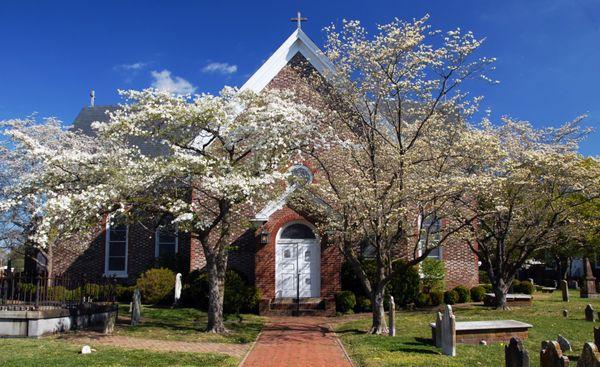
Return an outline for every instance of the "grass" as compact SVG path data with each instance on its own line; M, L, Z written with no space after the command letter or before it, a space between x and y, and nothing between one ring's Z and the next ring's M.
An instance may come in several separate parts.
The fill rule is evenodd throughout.
M240 344L249 343L255 340L262 327L264 322L261 317L254 315L241 315L242 323L234 316L227 316L225 323L230 332L224 335L210 334L204 332L207 320L206 313L193 308L170 308L147 306L142 306L142 323L138 326L129 326L129 305L122 304L119 308L119 322L115 330L115 335L145 338L150 339L171 340L195 342L240 343Z
M431 334L429 323L435 321L435 311L402 311L396 313L397 337L368 335L364 333L370 325L369 315L350 321L338 323L336 329L346 349L357 366L494 366L504 366L504 344L492 344L487 346L458 344L456 358L441 355L440 350L431 344ZM593 327L600 324L585 321L584 308L590 302L596 310L600 310L600 300L581 299L574 290L570 295L570 302L563 302L559 291L552 294L535 293L532 307L518 308L507 311L499 311L477 306L454 307L454 312L458 321L512 319L529 323L534 326L529 332L529 338L524 343L530 355L531 366L539 366L539 357L540 345L543 340L556 340L558 333L567 338L572 344L573 352L566 352L574 365L585 342L593 341ZM563 308L569 310L569 318L563 318L562 313Z
M199 366L207 367L212 366L217 367L236 366L239 361L235 358L223 355L201 353L163 353L140 350L128 350L117 348L100 346L96 347L97 351L87 355L79 354L80 346L51 338L42 339L0 339L0 366L6 367L53 366L69 367L90 366Z

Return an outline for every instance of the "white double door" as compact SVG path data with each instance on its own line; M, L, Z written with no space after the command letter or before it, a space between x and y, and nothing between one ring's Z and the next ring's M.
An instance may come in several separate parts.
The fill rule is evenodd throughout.
M316 298L320 297L320 246L316 240L293 240L279 240L276 246L276 298Z

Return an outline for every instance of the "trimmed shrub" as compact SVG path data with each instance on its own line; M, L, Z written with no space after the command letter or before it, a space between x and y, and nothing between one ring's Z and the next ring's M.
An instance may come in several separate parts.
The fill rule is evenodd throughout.
M140 291L144 303L151 304L157 304L165 300L169 294L173 291L175 282L175 274L171 270L164 268L158 269L150 269L143 273L137 280L136 284Z
M427 293L440 291L444 291L445 285L445 272L444 263L439 260L431 258L427 258L421 262L420 266L423 277L421 280L423 289L423 291Z
M371 301L368 297L360 296L356 298L356 303L355 312L368 312L372 311L372 306Z
M443 300L444 295L442 292L436 291L437 292L432 292L429 294L430 298L429 305L433 306L437 306L441 304Z
M476 286L472 288L471 288L470 292L471 300L474 302L479 302L483 301L486 292L484 287L482 286Z
M134 289L135 289L135 286L128 286L120 285L120 284L116 286L115 291L116 300L119 302L125 302L127 303L132 301Z
M493 293L493 288L491 284L485 284L481 285L484 287L486 293Z
M528 281L521 281L518 286L513 286L513 291L516 293L521 293L530 295L533 294L534 290L534 286Z
M351 313L356 305L356 298L354 293L350 291L343 291L336 293L335 297L336 307L336 311L342 313Z
M224 302L223 306L225 313L256 312L260 295L257 288L248 284L245 278L240 274L232 270L227 270L225 279ZM208 310L208 294L209 286L207 273L195 270L185 277L182 289L181 303L188 306L197 307L203 310Z
M415 301L415 304L419 307L424 307L429 306L431 301L431 297L429 293L420 293L417 297Z
M450 290L445 292L444 293L444 303L450 305L452 305L458 302L459 297L458 293L454 290Z
M460 285L456 287L455 286L454 290L458 295L458 299L457 303L465 303L470 302L470 293L469 289L464 286Z
M512 293L520 293L519 291L521 284L521 283L518 279L514 279L510 286L509 291Z
M394 298L395 304L400 307L404 307L409 304L414 303L417 296L420 290L420 276L416 267L409 267L403 262L397 262L394 267L396 274L391 280L387 288L389 294L391 294Z

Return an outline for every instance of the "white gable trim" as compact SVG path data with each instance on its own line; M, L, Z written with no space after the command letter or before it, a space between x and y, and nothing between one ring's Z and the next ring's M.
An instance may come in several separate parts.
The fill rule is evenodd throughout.
M260 223L267 222L270 216L274 213L282 208L286 204L288 199L291 195L297 188L297 184L293 184L287 188L283 194L278 198L270 202L259 212L255 216L251 221L256 223Z
M258 93L263 90L266 86L299 51L321 75L325 76L334 71L334 67L332 63L316 45L301 29L296 29L290 36L250 78L241 88L241 90L251 90Z

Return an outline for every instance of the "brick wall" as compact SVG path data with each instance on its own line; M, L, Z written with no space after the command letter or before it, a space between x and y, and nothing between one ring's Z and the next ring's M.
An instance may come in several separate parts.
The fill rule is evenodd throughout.
M478 263L477 256L472 252L467 243L460 241L450 241L443 246L441 255L444 262L446 274L446 288L451 289L458 285L464 285L468 287L476 286L479 282Z

